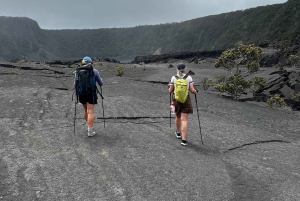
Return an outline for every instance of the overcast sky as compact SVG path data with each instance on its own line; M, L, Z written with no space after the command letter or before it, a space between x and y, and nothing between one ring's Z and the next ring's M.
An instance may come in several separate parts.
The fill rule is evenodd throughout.
M149 25L165 23L180 22L201 17L250 8L287 2L287 0L0 0L0 16L15 16L28 17L38 22L39 26L43 29L90 29L120 27L132 27L140 25Z

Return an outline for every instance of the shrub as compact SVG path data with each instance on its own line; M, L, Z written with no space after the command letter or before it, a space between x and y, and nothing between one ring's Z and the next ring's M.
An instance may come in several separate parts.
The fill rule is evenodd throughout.
M295 91L292 91L291 94L291 100L297 101L300 102L300 92L296 94L295 95Z
M101 62L98 63L99 66L103 66L103 63Z
M211 86L213 86L212 81L213 80L207 77L205 77L202 82L203 89L206 90Z
M294 66L294 67L299 65L300 61L300 57L296 55L290 55L289 58L290 61L292 66Z
M249 88L250 88L253 82L250 80L248 80L244 79L242 75L238 73L238 74L231 75L231 76L227 78L223 84L223 90L226 92L235 100L243 93Z
M217 90L219 95L221 95L222 92L225 92L224 85L222 84L217 84L214 86L214 90L215 88Z
M275 106L278 107L286 107L286 104L283 98L282 97L281 98L279 94L275 94L275 95L271 97L268 100L267 98L267 103L271 109L272 108Z
M253 80L253 91L256 92L260 89L264 88L266 85L266 79L263 77L257 77L255 76Z
M120 64L121 65L117 65L116 68L116 75L118 76L122 76L124 73L124 65Z
M226 79L226 77L222 75L218 75L214 78L216 78L216 83L219 84L223 83Z
M22 62L28 62L27 58L24 56L22 60Z
M255 61L251 62L247 64L248 72L252 73L257 72L260 70L259 65L259 63Z
M11 74L20 75L20 73L16 71L11 71Z

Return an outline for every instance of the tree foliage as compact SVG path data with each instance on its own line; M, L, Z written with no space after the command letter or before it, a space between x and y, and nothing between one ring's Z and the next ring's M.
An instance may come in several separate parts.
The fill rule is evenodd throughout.
M267 104L268 104L270 108L277 107L286 107L286 104L283 98L279 96L281 95L278 94L276 94L274 95L268 99L267 100Z
M247 68L248 68L248 72L252 73L259 70L259 66L258 61L261 57L262 49L253 45L246 45L240 44L237 48L225 50L218 59L215 63L215 68L223 67L227 70L231 71L232 75L225 79L224 83L217 82L219 83L214 87L219 93L223 92L227 92L232 98L236 100L241 94L247 92L245 91L253 85L253 81L247 80L241 75L241 72L238 67L242 64L246 64ZM258 78L255 83L256 84L255 88L256 87L263 82ZM232 73L232 71L235 67L236 69L235 73Z
M256 92L260 89L261 89L266 86L266 79L263 77L257 77L255 76L253 80L253 91Z
M205 77L202 82L203 89L206 90L210 87L213 86L212 82L213 80L207 77Z

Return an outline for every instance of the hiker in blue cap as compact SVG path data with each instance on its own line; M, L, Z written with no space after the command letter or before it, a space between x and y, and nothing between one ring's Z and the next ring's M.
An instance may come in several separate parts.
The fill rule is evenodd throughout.
M193 109L191 99L189 95L189 91L195 95L198 91L194 88L194 84L193 80L191 76L185 73L186 69L186 68L185 64L181 63L180 62L177 66L177 74L178 75L172 76L171 81L169 84L169 93L173 93L174 91L173 102L174 100L176 119L175 117L176 130L175 132L176 138L181 139L181 145L186 146L184 145L188 145L187 140L187 126L188 114L193 113ZM182 96L184 97L179 97Z
M76 94L79 101L83 106L84 110L83 114L87 124L88 128L88 136L90 137L95 135L97 133L93 130L94 118L94 105L97 104L97 98L98 100L97 94L96 81L101 87L103 84L103 82L98 71L99 70L94 69L92 64L92 60L90 57L86 56L87 57L84 57L81 63L81 66L77 68L75 76L74 85L76 89Z

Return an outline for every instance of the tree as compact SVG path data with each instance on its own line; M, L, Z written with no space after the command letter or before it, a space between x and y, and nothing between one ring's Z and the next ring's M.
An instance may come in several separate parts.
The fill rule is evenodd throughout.
M225 79L225 82L214 87L220 92L227 92L235 100L243 93L252 85L253 81L247 80L241 75L241 71L239 70L239 66L243 64L247 66L248 72L253 73L259 71L259 64L258 62L261 57L262 49L253 45L246 45L240 44L236 50L236 48L225 50L218 59L215 63L216 68L222 67L230 71L232 75ZM232 71L235 67L236 70L234 74Z

